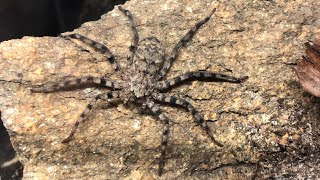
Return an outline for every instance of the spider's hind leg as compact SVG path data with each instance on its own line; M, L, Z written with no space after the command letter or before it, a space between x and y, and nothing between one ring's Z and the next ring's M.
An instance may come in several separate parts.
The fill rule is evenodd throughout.
M164 123L163 127L161 145L161 153L159 162L159 166L158 173L160 177L162 173L165 163L165 155L168 143L169 125L169 120L166 115L162 112L161 111L159 105L155 104L152 100L149 100L146 104L148 108L152 111L154 115Z
M152 95L154 99L160 102L163 102L168 103L172 105L177 106L177 105L181 106L189 112L191 112L192 116L206 133L212 141L213 142L218 146L221 147L223 147L223 145L215 139L209 127L204 119L194 107L187 101L181 98L176 97L161 93L155 93Z
M115 60L114 56L113 55L109 49L104 45L88 38L82 35L78 34L70 34L66 35L60 35L60 37L62 37L66 39L76 39L82 42L91 47L96 51L102 53L100 54L104 54L107 58L107 59L112 66L112 68L116 71L118 71L120 69L119 66Z

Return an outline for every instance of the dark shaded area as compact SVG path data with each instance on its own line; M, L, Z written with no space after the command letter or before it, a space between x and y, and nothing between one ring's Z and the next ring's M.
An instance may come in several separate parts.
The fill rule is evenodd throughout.
M320 143L319 139L320 135L320 99L316 98L305 92L304 100L297 100L294 109L291 114L290 119L291 125L272 131L281 138L287 134L292 135L285 144L279 144L279 148L273 152L271 151L261 152L261 156L259 162L258 161L256 171L252 179L319 179L320 175ZM283 108L288 109L288 105L285 99L282 102ZM300 132L299 136L294 136L294 132Z
M60 0L31 0L27 1L21 0L2 0L0 3L0 42L7 40L21 38L24 36L56 36L61 33L66 31L70 31L78 27L85 22L99 19L101 15L113 9L114 5L120 4L125 2L125 0L70 0L66 1Z
M100 16L110 11L114 8L114 6L119 4L123 4L128 0L84 0L83 4L82 5L82 13L80 14L79 21L82 22L81 24L84 22L96 20L100 19Z
M2 41L11 39L20 38L26 35L33 36L57 35L59 31L59 27L57 26L57 22L54 3L57 1L47 0L32 0L28 1L18 0L2 0L0 3L0 41Z
M23 170L23 166L21 162L17 161L12 161L15 157L16 155L14 150L11 144L8 133L5 128L1 119L1 111L0 113L0 162L0 179L5 179L3 180L12 179L22 179Z

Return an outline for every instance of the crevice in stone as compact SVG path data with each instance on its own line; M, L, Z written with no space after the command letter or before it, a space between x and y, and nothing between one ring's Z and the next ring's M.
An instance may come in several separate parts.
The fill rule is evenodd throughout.
M1 111L0 114L0 163L0 179L5 179L18 180L22 179L23 173L23 164L20 162L18 157L12 146L8 133L5 128L1 119Z

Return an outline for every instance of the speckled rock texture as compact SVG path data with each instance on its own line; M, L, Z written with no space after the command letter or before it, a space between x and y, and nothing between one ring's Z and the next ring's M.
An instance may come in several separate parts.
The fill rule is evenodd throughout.
M4 123L10 134L12 142L25 166L23 179L225 179L304 178L315 179L319 178L320 115L320 101L302 90L293 71L293 67L304 52L302 44L320 34L320 1L314 0L280 1L229 1L195 0L155 0L147 1L131 0L123 6L132 11L141 38L154 35L160 40L168 53L178 40L198 21L207 15L214 8L218 8L210 21L201 28L187 47L183 49L170 70L168 77L173 77L186 71L205 70L218 72L236 76L249 76L248 80L241 84L209 82L193 82L184 84L169 92L189 100L204 116L219 142L223 143L224 147L220 148L214 145L192 119L191 115L178 108L162 107L171 120L171 130L165 169L161 178L157 174L160 139L162 124L149 115L139 113L136 108L115 104L107 105L101 100L77 131L73 140L66 144L61 144L61 140L65 138L85 106L96 93L108 90L92 88L46 94L30 93L30 87L88 75L116 78L110 65L106 63L102 55L80 47L74 43L58 37L45 37L41 38L27 37L0 43L0 106ZM109 46L122 68L125 64L127 51L130 44L131 32L126 17L115 9L94 22L89 22L74 31Z

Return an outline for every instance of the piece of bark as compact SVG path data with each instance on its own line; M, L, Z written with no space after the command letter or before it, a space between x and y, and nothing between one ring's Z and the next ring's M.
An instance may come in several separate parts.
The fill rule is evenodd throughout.
M298 64L296 68L296 72L298 76L300 84L301 84L304 90L310 93L315 96L320 97L320 40L316 40L318 41L304 43L306 44L305 45L306 51L305 49L306 56L303 56L303 58Z

